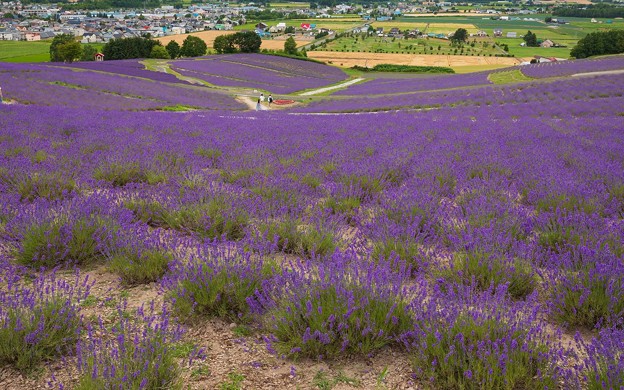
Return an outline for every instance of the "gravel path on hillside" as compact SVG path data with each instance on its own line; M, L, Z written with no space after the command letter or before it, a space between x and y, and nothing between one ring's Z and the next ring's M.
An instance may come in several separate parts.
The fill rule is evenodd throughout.
M346 87L361 81L365 79L362 78L357 78L332 86L318 89L311 91L306 92L299 94L302 96L307 96L319 94L328 91L341 88Z

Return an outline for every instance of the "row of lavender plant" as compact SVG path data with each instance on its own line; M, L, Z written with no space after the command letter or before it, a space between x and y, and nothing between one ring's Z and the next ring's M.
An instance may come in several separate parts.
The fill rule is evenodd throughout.
M622 97L622 86L624 79L619 75L604 75L600 76L544 83L531 83L515 85L479 87L442 91L405 93L387 96L326 98L316 101L296 110L300 112L350 112L432 108L446 106L477 106L498 104L506 108L514 107L518 104L533 102L537 106L541 106L549 112L557 111L562 113L571 112L576 100L595 100L608 99L605 104L610 105L613 99L617 100Z
M184 75L201 79L218 86L230 86L265 89L275 93L285 94L304 89L317 88L344 80L346 76L340 69L312 62L306 62L287 58L276 60L272 56L252 54L238 54L233 55L210 57L203 57L197 60L179 60L171 62L173 69Z
M491 83L488 78L488 72L480 72L460 75L452 75L420 77L414 77L408 78L402 77L392 78L390 77L378 78L362 83L353 85L338 91L334 95L382 95L420 91L430 91L462 88L472 86L490 85Z
M568 76L576 74L594 72L624 70L624 56L619 55L615 56L569 61L560 61L527 65L520 68L523 74L530 77L537 78L542 78Z
M164 108L180 105L208 109L239 109L243 106L229 96L202 87L177 85L122 75L94 72L72 70L68 68L53 68L43 65L21 64L15 65L1 65L0 72L0 82L3 87L4 98L26 104L49 105L61 105L65 106L138 110Z
M129 60L103 61L96 61L76 62L69 64L62 64L62 66L109 73L137 77L162 82L187 84L187 82L179 79L175 76L171 74L159 71L153 71L146 69L145 65L140 60L134 59ZM54 64L54 66L59 66L58 64Z

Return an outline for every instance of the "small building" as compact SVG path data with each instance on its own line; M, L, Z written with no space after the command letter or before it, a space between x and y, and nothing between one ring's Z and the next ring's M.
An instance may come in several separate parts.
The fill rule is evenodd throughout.
M508 32L506 35L507 38L517 38L517 33L515 32Z
M104 54L100 52L99 52L94 55L94 60L99 62L104 61Z
M502 37L503 32L502 29L495 29L493 30L494 36L495 37Z
M400 32L399 28L394 27L392 28L391 28L388 34L389 37L394 37L399 34L400 34Z
M548 39L545 39L540 45L540 47L546 48L550 48L554 46L555 45L554 42Z

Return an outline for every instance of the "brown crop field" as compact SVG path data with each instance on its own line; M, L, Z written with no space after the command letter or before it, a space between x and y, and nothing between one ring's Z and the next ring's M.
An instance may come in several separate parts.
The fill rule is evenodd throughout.
M452 67L453 68L467 66L493 66L491 65L511 66L519 64L520 60L516 58L506 57L462 56L457 55L424 55L381 53L332 52L322 51L309 51L308 57L336 65L342 67L352 67L356 65L371 67L378 64L387 64Z
M172 35L156 39L165 45L172 41L175 41L181 45L186 37L190 35L196 36L204 40L209 48L212 48L216 37L223 35L232 34L237 31L225 31L212 30L206 31L188 34ZM274 50L283 49L286 37L278 37L280 38L269 40L263 40L261 47L263 49ZM296 39L297 46L301 46L309 43L308 41Z

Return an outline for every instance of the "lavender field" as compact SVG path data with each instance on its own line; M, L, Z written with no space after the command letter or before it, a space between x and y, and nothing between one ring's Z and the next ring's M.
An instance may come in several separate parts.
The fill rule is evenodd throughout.
M298 389L620 389L624 381L624 74L603 74L501 85L483 84L401 92L385 96L326 96L283 109L252 112L235 99L237 93L115 72L74 71L49 65L0 65L0 80L6 103L0 107L0 389ZM158 109L162 105L194 107L179 113ZM263 66L257 57L233 57L256 67ZM122 102L130 96L144 104L135 109ZM280 67L277 56L267 66L267 72Z

